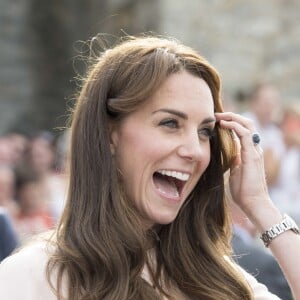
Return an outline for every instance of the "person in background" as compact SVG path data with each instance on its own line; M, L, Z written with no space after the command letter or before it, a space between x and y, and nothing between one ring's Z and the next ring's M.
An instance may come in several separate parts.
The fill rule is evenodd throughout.
M12 163L12 158L11 147L9 139L5 136L0 136L0 166L6 166L11 167Z
M253 91L250 94L248 99L249 103L248 110L242 115L253 120L255 128L259 133L261 137L261 146L264 151L264 162L267 181L270 192L271 192L273 187L277 182L281 159L284 152L284 143L281 131L278 125L275 121L278 117L278 114L281 108L281 95L279 90L275 85L268 83L261 83L254 87Z
M0 262L8 256L15 250L19 243L17 236L12 223L11 219L5 210L0 205Z
M284 155L282 156L277 183L272 190L271 196L277 206L294 217L298 224L300 224L300 103L297 101L291 101L284 107L283 116L280 127L283 135L285 148Z
M34 135L30 140L27 151L27 161L28 167L32 169L40 178L40 182L44 187L42 188L46 191L44 200L48 202L50 209L52 215L56 222L59 218L62 212L65 201L66 191L66 176L61 170L57 171L55 164L56 157L55 142L54 136L49 132L41 132Z
M142 36L126 38L114 47L96 57L84 81L72 116L69 167L69 189L66 206L59 224L54 233L25 247L2 262L0 266L0 299L21 300L58 299L145 300L172 299L249 300L256 299L271 300L279 299L232 260L230 243L231 229L225 195L224 173L230 171L229 184L232 198L261 233L264 241L279 262L292 289L295 298L300 300L300 262L297 258L300 248L300 235L291 219L281 213L270 199L265 179L262 150L259 137L251 120L231 112L223 112L220 96L221 81L218 72L196 51L172 39ZM291 225L276 236L271 237L269 227L283 225L290 221Z
M21 168L16 171L15 197L19 207L19 212L15 219L16 229L19 237L22 243L29 238L38 233L46 231L54 227L54 220L50 212L49 206L45 199L47 191L44 190L44 186L41 182L40 178L33 170Z
M57 137L56 142L56 161L55 163L58 169L62 174L62 175L67 176L66 172L67 170L69 152L70 138L70 134L69 129L66 129Z
M10 216L10 217L15 218L18 213L19 213L19 209L18 205L15 200L14 196L15 180L15 174L14 170L10 167L6 165L0 165L0 206L5 208Z
M20 133L15 132L11 132L6 135L6 137L9 143L9 147L11 155L11 166L12 168L16 168L23 163L24 158L26 149L27 148L28 140L26 136Z

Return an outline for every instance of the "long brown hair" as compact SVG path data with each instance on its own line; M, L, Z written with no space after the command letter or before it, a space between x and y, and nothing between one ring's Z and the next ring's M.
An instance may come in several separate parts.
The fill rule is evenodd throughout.
M141 277L141 273L147 262L149 232L144 232L141 225L141 217L132 203L124 196L110 148L109 124L113 121L117 122L133 111L149 98L170 75L185 70L198 77L204 79L209 86L213 97L215 112L222 112L220 96L220 79L218 73L205 59L192 49L170 39L155 37L128 37L111 49L104 51L91 67L82 87L73 115L71 129L70 178L67 203L56 234L56 250L48 265L48 279L52 271L57 270L57 282L52 283L58 294L62 294L62 279L67 280L67 291L68 299L77 300L108 299L160 299L159 293L169 295L166 286L175 286L190 299L252 299L251 292L245 280L224 257L230 255L228 214L225 202L223 174L230 166L234 153L234 146L231 132L220 129L217 125L215 134L211 141L211 162L172 224L162 226L158 232L159 240L155 245L156 268L150 271L153 282L153 287Z

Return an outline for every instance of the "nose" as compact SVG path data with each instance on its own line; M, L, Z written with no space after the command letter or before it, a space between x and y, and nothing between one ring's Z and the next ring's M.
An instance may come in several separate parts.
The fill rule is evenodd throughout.
M200 161L205 151L209 151L209 146L207 147L200 141L197 133L195 134L186 135L186 136L182 138L179 146L177 150L177 152L179 156L191 161Z

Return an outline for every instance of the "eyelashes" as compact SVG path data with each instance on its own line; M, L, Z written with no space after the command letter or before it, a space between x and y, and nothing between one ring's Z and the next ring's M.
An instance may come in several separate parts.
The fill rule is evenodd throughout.
M209 140L215 135L215 131L214 127L210 126L206 127L204 127L198 130L197 132L200 140ZM167 118L169 119L165 119L159 122L159 126L161 126L165 127L170 130L173 131L179 130L181 127L181 126L178 121L178 120L171 118Z
M168 118L169 119L165 119L161 121L160 120L159 126L163 126L173 129L178 129L179 127L179 123L176 119Z
M199 138L203 137L205 139L211 139L215 134L215 130L212 128L207 127L207 128L200 129L198 132L198 134Z

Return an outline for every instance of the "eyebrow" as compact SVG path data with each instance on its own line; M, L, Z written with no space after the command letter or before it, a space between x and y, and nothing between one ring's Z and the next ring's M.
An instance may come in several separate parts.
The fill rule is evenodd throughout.
M180 111L172 109L164 108L157 110L151 113L153 114L161 112L163 112L175 115L185 120L189 119L188 118L187 114L184 113ZM209 118L205 118L201 123L202 124L204 124L216 122L216 119L211 117L207 117Z

